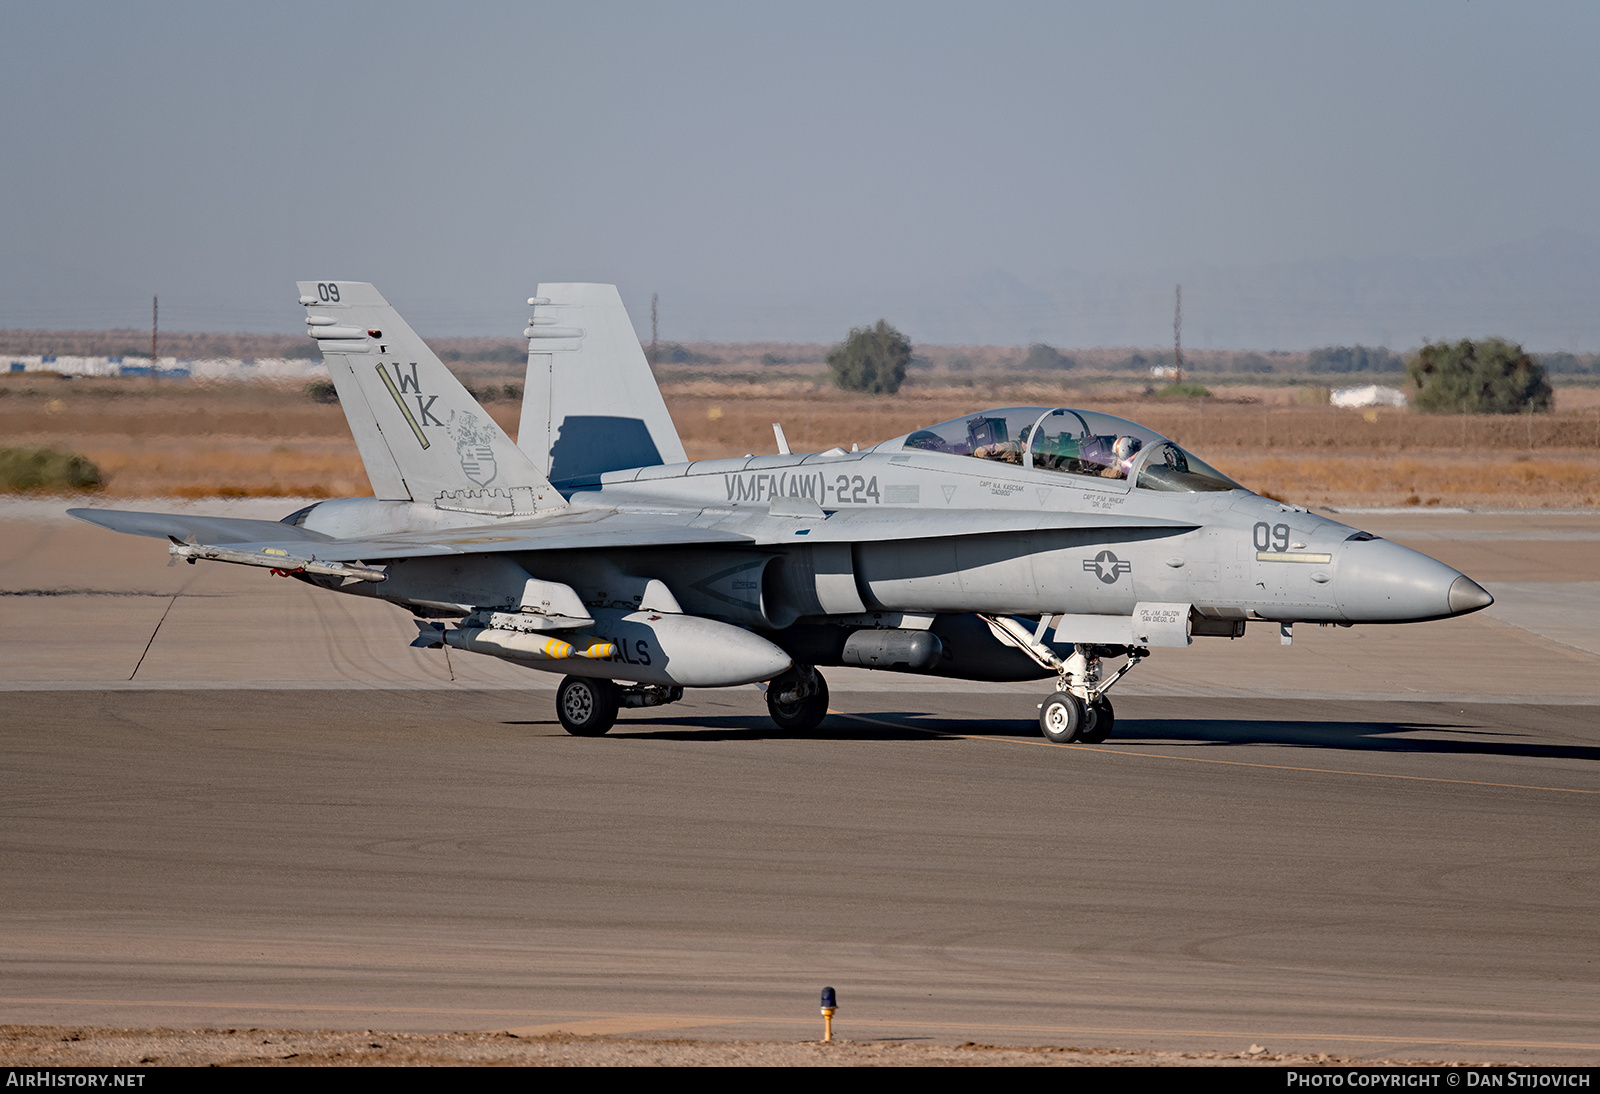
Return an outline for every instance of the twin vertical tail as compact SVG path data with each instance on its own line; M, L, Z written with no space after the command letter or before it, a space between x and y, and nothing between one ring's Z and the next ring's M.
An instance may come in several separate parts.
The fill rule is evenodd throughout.
M615 470L685 462L685 452L616 287L608 284L544 283L530 303L528 366L518 443L537 469L554 481L567 482Z
M523 516L567 506L544 472L513 442L371 284L345 281L311 281L297 283L310 336L316 339L334 382L376 497L492 516Z

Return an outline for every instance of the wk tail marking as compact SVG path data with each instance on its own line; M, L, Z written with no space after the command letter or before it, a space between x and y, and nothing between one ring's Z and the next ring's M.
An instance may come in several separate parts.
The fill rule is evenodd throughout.
M430 448L430 443L417 421L403 401L402 393L406 387L406 379L401 372L399 364L395 363L395 374L401 385L397 388L395 380L391 378L381 362L376 365L376 370L423 449ZM418 388L419 410L426 416L430 416L426 407L421 404L420 385L416 377L416 364L412 364L411 386Z

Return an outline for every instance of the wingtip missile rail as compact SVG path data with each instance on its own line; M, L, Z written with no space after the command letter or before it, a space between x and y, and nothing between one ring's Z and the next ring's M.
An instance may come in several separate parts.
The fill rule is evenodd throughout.
M174 562L181 558L192 564L202 559L266 568L283 575L300 573L348 578L375 583L386 581L388 576L385 571L369 567L344 563L320 562L313 558L304 559L292 556L286 550L267 548L260 552L242 551L193 543L184 543L170 536L169 550Z

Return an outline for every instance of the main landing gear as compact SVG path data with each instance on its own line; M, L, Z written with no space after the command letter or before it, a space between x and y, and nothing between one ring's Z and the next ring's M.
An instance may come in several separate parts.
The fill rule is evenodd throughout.
M1100 679L1100 656L1123 652L1121 648L1094 647L1080 644L1075 646L1073 654L1059 664L1058 690L1040 705L1039 723L1043 736L1055 743L1100 743L1111 736L1115 722L1114 709L1104 693L1149 653L1145 648L1130 648L1126 650L1129 660L1106 681Z
M663 705L681 700L683 688L654 685L632 685L621 687L611 680L572 676L566 676L558 687L556 699L556 713L563 727L569 734L580 736L602 736L614 725L619 709Z
M556 712L562 726L570 734L578 736L602 736L613 726L620 708L655 706L678 701L683 697L683 688L652 685L621 686L610 680L567 675L558 687L556 698ZM766 695L769 714L780 729L802 732L816 728L828 713L829 693L825 679L812 665L795 665L768 684Z
M613 681L572 676L566 676L558 687L556 702L557 715L564 729L570 734L578 736L599 736L605 734L614 724L620 705L619 689Z
M829 697L826 681L813 666L796 664L770 682L765 693L770 716L779 728L791 731L808 731L817 727L827 714Z

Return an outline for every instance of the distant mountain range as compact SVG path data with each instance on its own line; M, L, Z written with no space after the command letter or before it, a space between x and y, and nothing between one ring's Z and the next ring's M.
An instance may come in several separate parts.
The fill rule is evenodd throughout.
M1171 345L1175 284L1183 285L1183 334L1186 347L1298 350L1333 344L1383 345L1402 350L1431 341L1501 335L1536 351L1590 351L1600 348L1600 237L1570 232L1550 232L1527 240L1447 258L1336 259L1253 266L1205 266L1134 273L1091 273L1070 269L1028 282L996 270L900 298L892 318L919 342L950 344L1023 344L1037 340L1064 347Z
M938 279L908 275L869 283L843 274L787 295L756 278L739 284L684 283L661 293L662 339L696 343L835 343L853 326L885 318L921 345L1022 346L1039 341L1071 351L1101 347L1156 348L1171 347L1174 286L1182 283L1185 348L1245 351L1301 351L1328 345L1384 346L1403 352L1425 341L1502 336L1534 352L1592 353L1600 349L1600 236L1556 230L1521 241L1444 258L1341 258L1273 264L1197 265L1140 271L1089 271L1064 267L1051 274L1025 278L1002 270ZM258 336L180 334L177 328L226 330L230 308L179 304L171 311L171 335L163 331L163 352L196 357L280 356L294 347L309 351L304 335ZM513 311L491 322L445 303L412 319L436 342L472 359L490 351L505 358L522 316ZM0 331L0 353L148 353L148 329L94 332ZM650 296L636 285L627 301L636 331L649 340ZM278 307L267 326L292 325ZM447 339L442 335L471 333L482 338ZM240 315L266 315L256 306Z

